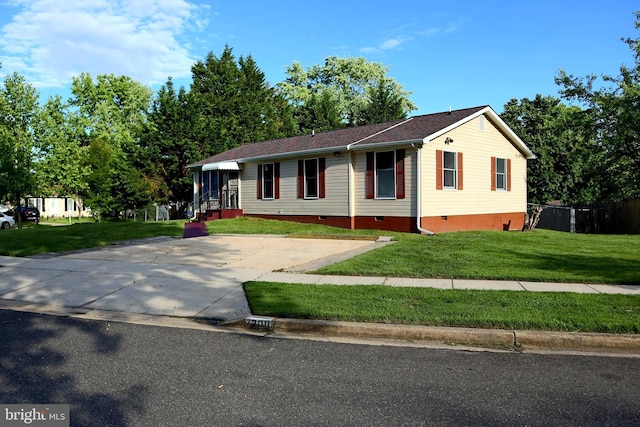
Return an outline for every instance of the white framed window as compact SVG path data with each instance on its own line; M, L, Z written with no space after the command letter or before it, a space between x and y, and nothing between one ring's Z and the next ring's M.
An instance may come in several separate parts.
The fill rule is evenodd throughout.
M395 168L396 162L395 155L395 151L388 151L384 152L375 152L375 177L376 181L375 186L377 199L396 199L396 172Z
M496 158L496 163L495 167L496 175L495 179L496 185L496 190L501 191L507 191L507 163L506 159L502 158Z
M457 189L458 178L458 174L457 153L455 152L443 151L442 168L443 178L443 189Z
M319 171L318 158L311 159L304 159L304 198L319 198L319 181L318 177Z
M262 199L274 199L274 164L272 163L267 163L262 165Z

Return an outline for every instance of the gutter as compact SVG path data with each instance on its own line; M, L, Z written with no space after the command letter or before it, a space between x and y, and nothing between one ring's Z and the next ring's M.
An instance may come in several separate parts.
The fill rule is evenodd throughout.
M421 226L421 162L421 155L422 143L419 146L412 142L411 146L416 149L417 157L417 190L416 204L417 202L416 211L417 218L416 220L416 224L418 231L422 234L426 234L432 236L436 233L426 229Z

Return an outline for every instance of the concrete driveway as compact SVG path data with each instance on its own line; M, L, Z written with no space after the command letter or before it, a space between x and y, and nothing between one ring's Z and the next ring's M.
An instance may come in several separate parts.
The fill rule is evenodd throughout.
M269 235L213 235L188 239L160 238L61 255L52 254L26 258L0 257L0 302L2 306L41 304L66 307L78 311L101 310L141 314L198 317L223 321L241 318L251 314L242 286L244 282L258 279L269 272L284 270L303 271L338 261L375 248L382 244L373 241L294 238Z

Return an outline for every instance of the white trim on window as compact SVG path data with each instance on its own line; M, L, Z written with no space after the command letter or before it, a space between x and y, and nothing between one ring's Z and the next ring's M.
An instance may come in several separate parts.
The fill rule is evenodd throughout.
M507 160L504 158L496 158L496 163L495 167L496 173L496 191L507 191Z
M262 200L275 200L275 163L263 163L262 166ZM270 196L267 190L269 189L270 191Z
M396 199L396 152L392 149L391 151L375 152L374 159L375 194L375 199ZM384 155L385 156L391 155L391 162L389 162L389 158L383 158L379 159L379 157Z
M304 159L303 164L304 199L319 199L319 158L312 158L310 159Z
M442 171L443 177L442 179L443 189L447 190L456 190L458 185L458 168L457 159L458 157L457 152L443 151L442 153L443 157L442 162Z

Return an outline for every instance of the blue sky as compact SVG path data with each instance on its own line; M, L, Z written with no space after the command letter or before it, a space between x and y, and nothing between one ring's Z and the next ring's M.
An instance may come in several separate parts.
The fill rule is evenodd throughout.
M0 0L0 74L18 72L37 88L44 99L56 93L67 99L72 76L88 71L92 76L111 73L127 75L157 90L171 75L179 85L189 86L191 65L211 51L219 57L227 43L236 56L252 56L271 84L284 80L286 67L299 60L303 67L321 64L327 56L360 57L389 66L389 75L403 85L419 109L411 114L422 114L488 104L500 113L509 99L559 94L553 77L560 68L580 77L589 74L617 74L620 64L633 64L631 50L619 39L638 36L633 13L640 5L630 0L516 0L392 1L306 1L102 0Z

